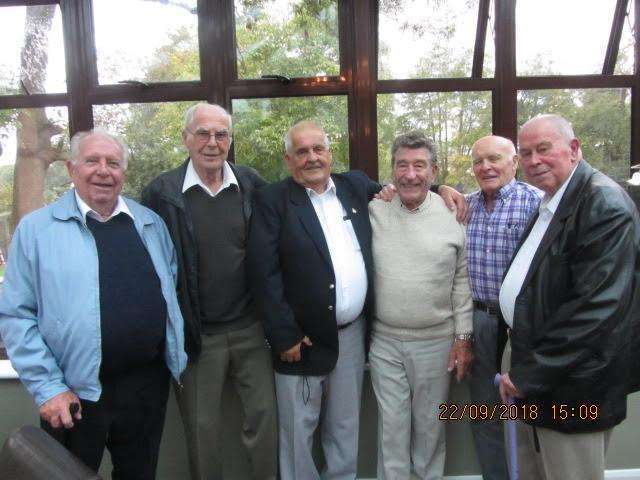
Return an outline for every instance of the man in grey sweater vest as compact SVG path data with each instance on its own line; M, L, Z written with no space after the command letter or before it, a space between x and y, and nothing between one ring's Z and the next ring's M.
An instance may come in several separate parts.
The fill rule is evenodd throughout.
M373 282L375 290L375 311L370 355L371 377L378 404L378 479L409 479L411 470L421 479L443 478L445 454L444 423L438 420L438 406L447 401L451 374L454 369L459 382L467 373L472 359L472 305L466 264L465 231L438 195L428 191L437 173L435 145L419 131L397 137L392 148L392 164L394 181L398 194L391 202L373 201L369 207L373 238Z

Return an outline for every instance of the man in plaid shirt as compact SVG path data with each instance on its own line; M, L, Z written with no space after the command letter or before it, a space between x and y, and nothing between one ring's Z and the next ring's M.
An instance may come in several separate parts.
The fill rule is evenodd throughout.
M517 158L514 144L508 139L497 136L487 136L476 141L472 148L473 172L481 189L467 196L470 214L467 230L467 262L474 307L473 321L475 361L472 366L470 383L471 401L476 404L492 405L499 402L498 390L493 383L493 378L500 368L498 354L499 310L498 299L502 276L531 217L538 208L542 192L534 187L516 180ZM484 480L508 480L502 425L498 418L488 420L472 422L472 432Z

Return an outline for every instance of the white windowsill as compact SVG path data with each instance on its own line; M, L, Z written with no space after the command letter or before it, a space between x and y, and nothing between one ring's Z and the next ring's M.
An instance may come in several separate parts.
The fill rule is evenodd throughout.
M0 360L0 380L5 379L17 379L18 375L11 365L10 360Z

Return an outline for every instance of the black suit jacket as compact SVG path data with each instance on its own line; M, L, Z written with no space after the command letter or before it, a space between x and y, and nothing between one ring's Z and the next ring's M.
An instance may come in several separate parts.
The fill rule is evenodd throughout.
M638 332L638 291L640 276L640 219L634 203L617 184L583 160L577 167L548 228L534 256L520 292L516 299L511 339L512 351L510 376L514 384L525 396L524 402L537 405L537 416L524 418L528 423L570 433L607 429L625 419L629 375L639 365L636 339ZM537 218L536 214L521 240L519 251ZM564 405L566 416L559 411L560 405Z
M248 251L249 272L258 312L264 323L266 336L272 347L275 370L281 373L307 375L326 375L334 369L338 354L338 334L335 313L336 300L334 271L323 231L308 194L302 186L290 178L267 186L255 192ZM372 196L380 190L380 186L358 170L332 175L338 197L351 220L362 251L370 288L372 259L371 246L371 230L367 205ZM306 334L314 345L304 348L301 362L283 363L278 355L300 342ZM368 292L365 307L366 316L371 304L371 296Z

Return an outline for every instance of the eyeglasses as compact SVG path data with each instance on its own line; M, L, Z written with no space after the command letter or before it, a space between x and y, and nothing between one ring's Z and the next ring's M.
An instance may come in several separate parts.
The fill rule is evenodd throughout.
M213 135L216 142L223 142L230 139L230 135L228 131L224 130L213 132L208 131L203 129L193 132L186 128L185 129L187 132L195 136L198 141L204 143L208 143Z

